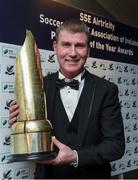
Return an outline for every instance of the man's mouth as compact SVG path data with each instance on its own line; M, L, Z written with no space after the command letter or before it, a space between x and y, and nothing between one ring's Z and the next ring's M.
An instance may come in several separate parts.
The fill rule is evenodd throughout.
M78 59L73 59L69 60L71 59L66 59L66 61L71 62L78 62L80 60Z

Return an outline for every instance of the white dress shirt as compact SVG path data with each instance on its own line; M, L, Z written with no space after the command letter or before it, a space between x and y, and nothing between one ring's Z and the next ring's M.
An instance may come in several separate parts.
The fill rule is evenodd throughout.
M84 77L82 80L82 77L84 73L84 71L78 75L72 79L74 80L78 80L79 82L79 90L77 90L73 89L68 86L64 86L66 87L60 89L60 93L61 99L67 115L70 122L71 122L72 119L76 109L81 93L84 86ZM72 81L69 79L65 78L65 77L60 71L59 74L59 79L64 79L66 81Z

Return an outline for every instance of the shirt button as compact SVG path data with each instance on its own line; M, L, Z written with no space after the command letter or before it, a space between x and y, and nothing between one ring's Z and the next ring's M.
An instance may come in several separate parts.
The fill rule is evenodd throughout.
M67 92L70 93L70 91Z

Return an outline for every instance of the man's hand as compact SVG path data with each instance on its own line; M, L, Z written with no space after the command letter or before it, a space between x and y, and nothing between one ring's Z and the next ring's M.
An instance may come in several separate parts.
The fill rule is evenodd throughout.
M10 104L9 113L9 124L11 127L14 123L15 122L16 122L18 114L19 114L19 106L18 106L16 101L12 101Z
M51 160L41 161L38 162L40 163L47 164L58 165L69 164L76 160L77 159L76 154L71 148L65 145L60 142L54 137L52 137L53 144L58 147L59 151L59 152L56 158Z

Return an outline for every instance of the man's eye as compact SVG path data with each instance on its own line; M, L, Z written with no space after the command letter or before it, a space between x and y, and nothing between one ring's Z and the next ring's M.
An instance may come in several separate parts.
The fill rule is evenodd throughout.
M61 45L64 47L67 47L71 46L67 43Z
M78 48L82 48L87 47L83 44L79 44L75 46Z

